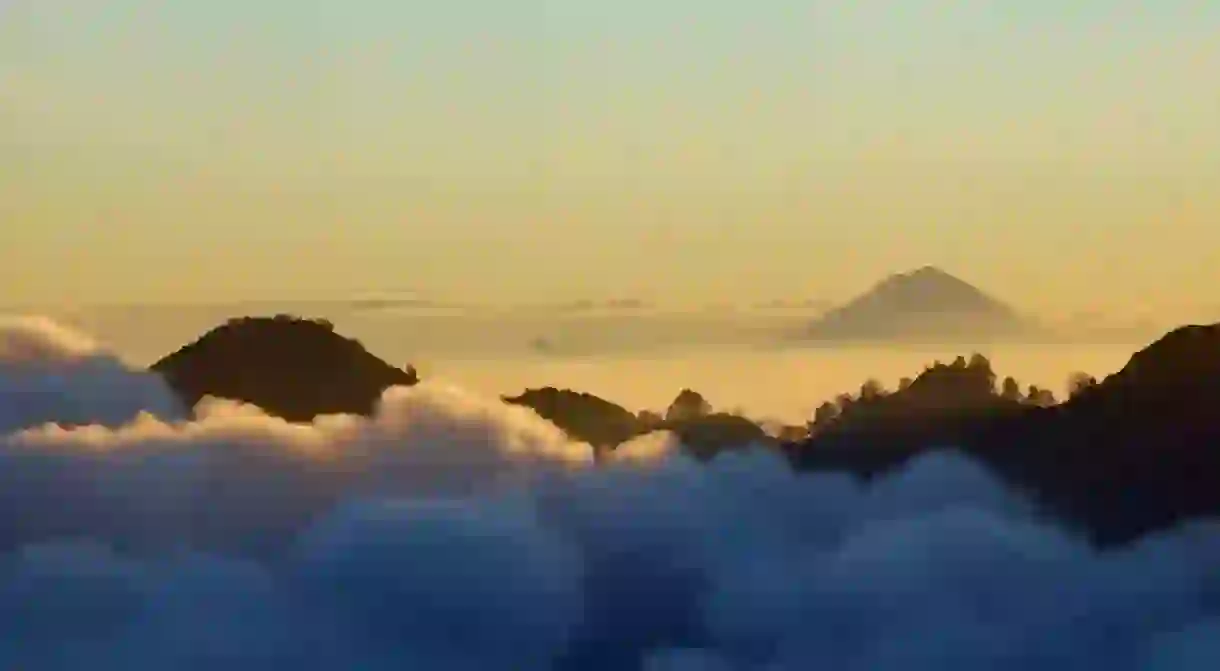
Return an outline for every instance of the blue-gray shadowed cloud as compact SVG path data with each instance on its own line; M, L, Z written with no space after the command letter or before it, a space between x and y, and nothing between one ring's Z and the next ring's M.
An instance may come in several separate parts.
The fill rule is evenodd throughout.
M588 451L527 411L428 384L389 392L373 419L333 418L293 427L248 408L216 404L191 423L163 423L150 418L122 429L44 429L0 436L0 626L19 635L0 638L0 665L16 668L233 669L639 669L651 671L986 667L994 669L1115 669L1123 671L1193 671L1214 667L1220 533L1214 524L1195 524L1101 555L1070 534L1035 520L1017 495L1005 491L981 469L947 454L921 459L869 486L840 476L798 476L772 455L747 452L700 465L679 457L672 440L626 448L640 457L592 469ZM79 410L69 401L51 414Z

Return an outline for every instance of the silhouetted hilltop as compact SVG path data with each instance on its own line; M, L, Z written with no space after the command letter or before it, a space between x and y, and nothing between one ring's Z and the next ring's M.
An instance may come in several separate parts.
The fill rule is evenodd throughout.
M529 389L516 396L501 396L504 402L531 408L541 417L556 425L572 438L600 448L611 448L636 436L641 432L641 425L635 414L620 406L591 394L552 387Z
M1063 404L988 430L976 441L984 459L1009 479L1033 492L1042 503L1059 515L1084 524L1100 542L1122 542L1188 518L1220 514L1220 352L1220 326L1188 326L1177 329L1134 355L1121 371L1085 388Z
M397 369L366 351L358 341L337 335L329 322L279 315L272 317L245 317L232 319L153 364L150 369L161 374L185 403L192 406L206 395L253 403L269 413L291 421L308 421L321 414L345 413L370 415L386 387L415 385L419 380L414 368Z
M902 391L870 400L848 398L844 411L823 411L807 439L785 445L794 464L803 470L848 470L866 476L898 465L913 455L932 450L954 448L976 457L1021 490L1028 492L1049 514L1082 527L1100 544L1123 543L1191 517L1220 515L1220 331L1220 325L1180 327L1134 355L1122 370L1100 382L1083 379L1071 398L1059 404L1049 404L1045 393L1014 397L1015 380L997 392L984 384L995 379L984 359L932 367Z
M1034 333L1036 328L1024 320L1010 307L992 298L973 286L937 268L929 266L908 273L892 275L844 305L830 310L812 324L803 335L812 340L841 341L934 341L947 342L980 338L1012 337Z
M751 444L775 442L758 424L746 418L729 413L715 412L702 396L690 389L682 389L664 416L647 411L635 414L621 406L587 393L551 387L527 390L516 397L506 396L501 399L508 403L530 407L541 417L553 423L574 439L589 443L602 450L614 448L630 439L656 431L673 431L692 454L700 458L711 458L724 449L736 449Z
M864 440L871 444L894 436L908 441L913 434L943 439L949 426L966 425L981 417L1012 413L1027 408L1029 401L1018 397L1006 397L996 391L996 376L989 361L978 353L969 359L959 357L949 365L939 362L927 367L915 379L905 381L896 392L888 392L874 381L865 382L856 396L843 394L833 403L827 403L820 407L810 428L811 434L824 440L857 444Z
M723 412L713 412L705 415L663 422L658 429L671 431L676 435L689 453L699 459L711 459L722 451L740 449L750 445L760 445L767 446L777 444L776 440L767 434L765 430L752 420L739 415Z
M1220 324L1207 325L1189 325L1180 327L1168 333L1147 347L1133 354L1128 363L1123 369L1106 379L1105 384L1162 392L1173 391L1176 386L1186 383L1197 383L1219 378L1211 383L1220 384Z

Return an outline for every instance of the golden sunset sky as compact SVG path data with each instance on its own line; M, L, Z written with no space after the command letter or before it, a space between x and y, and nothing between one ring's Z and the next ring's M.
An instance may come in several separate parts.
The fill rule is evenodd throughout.
M1140 314L1220 305L1220 1L990 0L754 0L750 2L542 0L484 1L260 0L0 0L0 302L69 303L344 297L360 293L410 290L454 300L527 302L636 297L677 305L790 298L845 298L888 273L932 263L1032 311L1098 310Z

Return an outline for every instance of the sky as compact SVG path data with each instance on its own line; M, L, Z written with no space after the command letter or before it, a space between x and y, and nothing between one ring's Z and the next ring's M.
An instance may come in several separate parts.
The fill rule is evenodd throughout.
M1211 0L927 0L754 0L750 2L538 0L521 1L223 0L0 0L0 303L69 303L324 298L407 290L438 298L495 302L533 302L630 297L681 305L783 298L847 298L888 273L936 264L1024 308L1037 311L1107 310L1133 314L1220 304L1206 293L1220 277L1220 4Z

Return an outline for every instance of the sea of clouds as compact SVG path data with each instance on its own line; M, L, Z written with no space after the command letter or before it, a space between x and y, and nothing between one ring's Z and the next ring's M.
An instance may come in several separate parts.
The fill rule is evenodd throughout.
M839 475L795 475L774 454L747 451L702 466L685 459L669 435L648 436L620 449L613 461L595 466L590 446L574 442L528 410L435 383L387 391L375 418L328 417L307 425L292 425L236 403L207 400L192 412L180 407L161 379L125 364L82 337L42 319L0 323L0 669L232 669L741 671L1005 669L1210 670L1220 668L1220 526L1201 522L1106 554L1031 515L1025 504L973 464L948 453L926 457L869 486Z

